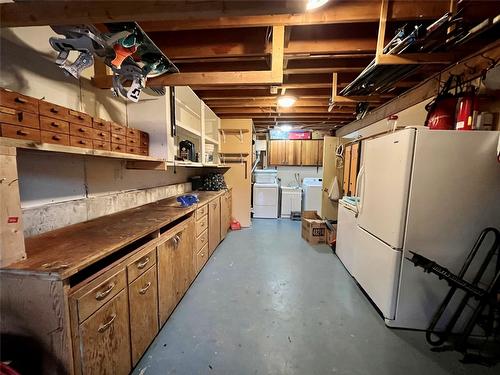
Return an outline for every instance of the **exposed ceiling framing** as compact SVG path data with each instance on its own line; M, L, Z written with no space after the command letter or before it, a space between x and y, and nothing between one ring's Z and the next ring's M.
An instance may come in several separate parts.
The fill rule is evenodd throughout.
M303 12L305 0L268 0L246 1L200 0L196 1L153 1L109 2L67 1L61 11L60 2L20 2L0 5L1 27L50 24L95 23L122 20L137 20L152 39L179 68L181 73L148 80L149 86L170 85L189 85L222 118L253 117L257 131L264 131L270 127L284 123L315 129L337 129L355 120L355 105L366 98L341 98L336 91L348 85L376 55L380 64L426 61L418 71L395 84L389 94L368 99L372 110L412 88L458 59L458 55L442 54L436 55L395 57L376 53L392 36L397 28L406 23L412 25L418 22L430 23L448 11L455 0L330 0L328 5L313 12ZM500 11L500 3L481 0L466 0L473 4L467 10L467 17L479 21ZM282 92L297 97L297 103L290 109L278 108L276 100ZM111 86L111 77L101 74L94 77L94 85L104 88ZM474 51L460 50L462 56Z

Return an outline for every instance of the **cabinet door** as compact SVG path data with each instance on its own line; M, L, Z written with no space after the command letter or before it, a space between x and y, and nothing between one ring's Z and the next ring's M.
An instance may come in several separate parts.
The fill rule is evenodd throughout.
M173 232L171 236L166 237L164 241L157 246L158 278L158 291L160 324L163 325L170 315L188 288L194 277L195 270L194 257L194 222L191 217L185 225L176 232Z
M221 203L221 219L220 236L221 240L224 239L228 231L230 218L229 220L228 192L224 194L224 195L220 197Z
M303 140L302 143L301 165L306 166L314 166L318 165L318 156L319 146L317 140Z
M80 351L81 355L81 374L90 375L94 374L99 375L125 375L129 373L131 369L130 336L129 325L129 315L126 289L124 289L99 309L79 326Z
M358 169L359 145L360 144L356 143L352 145L351 150L351 159L349 169L349 191L352 196L356 195L356 189L357 175Z
M343 189L344 195L349 195L349 180L350 172L351 152L351 147L350 145L345 147L344 156L343 180Z
M323 159L324 145L324 141L322 140L318 140L318 166L322 166L323 164Z
M269 146L269 164L272 165L285 165L286 163L286 142L288 141L282 140L271 140Z
M129 298L130 320L131 339L132 361L134 367L158 332L159 328L158 321L158 304L157 281L157 273L156 266L152 266L138 278L129 285Z
M221 217L220 202L220 198L212 200L209 204L209 249L208 247L210 257L220 242L221 236L220 238L221 230Z
M302 142L301 140L288 140L290 141L285 141L286 143L286 165L299 165L301 164L301 160Z

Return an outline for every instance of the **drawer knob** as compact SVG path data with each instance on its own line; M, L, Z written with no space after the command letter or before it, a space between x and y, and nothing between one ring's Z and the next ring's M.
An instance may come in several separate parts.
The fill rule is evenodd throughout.
M98 331L100 333L102 333L108 329L111 325L115 319L116 317L116 313L114 314L112 314L107 322L103 323L99 326Z
M143 269L150 261L150 257L148 256L146 257L145 257L143 261L137 264L137 268L139 269Z
M150 282L148 282L144 287L139 290L140 295L141 294L145 294L150 287L152 283Z
M50 112L54 113L58 113L59 112L56 108L52 108L51 107Z
M87 131L83 128L79 128L78 131L84 133Z
M51 125L53 127L59 128L59 124L55 122L52 122Z
M23 98L19 97L16 97L15 100L15 102L23 104L27 103L27 100Z
M61 140L61 137L56 135L55 135L51 138L54 140Z
M97 292L95 297L98 301L102 300L108 296L111 292L115 286L115 283L113 282L108 285L108 286L105 290Z
M18 112L17 115L18 122L22 122L23 120L23 112Z
M21 130L18 130L16 133L19 135L25 136L29 135L29 133L25 131Z

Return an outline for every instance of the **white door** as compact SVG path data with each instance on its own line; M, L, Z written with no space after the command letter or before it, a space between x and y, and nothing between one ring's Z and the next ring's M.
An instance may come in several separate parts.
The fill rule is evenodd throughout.
M358 227L356 240L357 250L355 254L353 269L356 280L369 296L383 314L384 318L389 319L395 319L395 314L401 262L401 251L392 248L369 233Z
M353 268L355 253L357 251L356 234L358 229L354 212L343 205L339 203L338 214L337 232L336 243L336 254L351 275L356 278Z
M358 225L392 247L398 249L403 248L403 240L410 178L415 134L415 129L407 129L363 142L363 163L360 175L358 194L360 201L358 207L359 212L358 219Z

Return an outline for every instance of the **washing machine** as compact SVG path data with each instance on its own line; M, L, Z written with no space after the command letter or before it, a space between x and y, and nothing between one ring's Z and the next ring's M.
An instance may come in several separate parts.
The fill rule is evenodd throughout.
M303 211L315 211L321 216L322 189L322 178L304 178L302 186L302 195L303 193L302 201L302 205Z
M254 183L253 188L253 218L278 218L279 194L279 187L278 183Z

